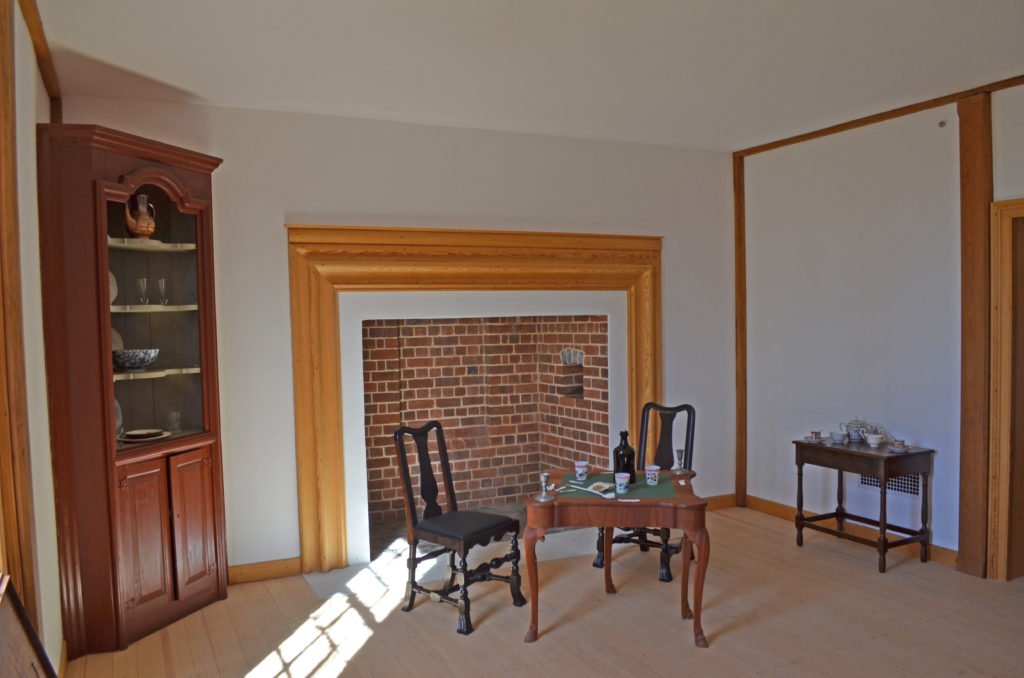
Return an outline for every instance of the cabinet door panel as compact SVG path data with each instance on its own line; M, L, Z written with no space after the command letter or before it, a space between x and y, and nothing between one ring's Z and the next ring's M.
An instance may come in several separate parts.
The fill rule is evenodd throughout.
M145 624L149 615L156 614L174 599L168 503L166 465L162 459L125 466L118 473L117 508L118 532L118 566L122 606L129 627L138 622Z
M216 558L212 461L210 448L202 448L169 457L171 496L178 590L179 598L184 599L196 593L208 591L216 586Z

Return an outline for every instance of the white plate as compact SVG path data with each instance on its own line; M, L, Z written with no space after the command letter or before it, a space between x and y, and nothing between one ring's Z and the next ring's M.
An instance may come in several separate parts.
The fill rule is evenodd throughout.
M123 339L119 333L116 329L111 328L112 350L124 350L124 344Z
M118 294L118 288L116 280L112 272L108 271L109 275L109 286L110 302L112 305Z
M170 432L159 429L142 429L125 432L123 435L117 437L119 441L129 443L136 443L149 442L171 436ZM141 434L146 432L151 434L144 437L126 437L130 434Z
M818 438L814 438L810 436L805 436L804 440L807 442L822 443L829 439L829 441L832 439L823 437Z

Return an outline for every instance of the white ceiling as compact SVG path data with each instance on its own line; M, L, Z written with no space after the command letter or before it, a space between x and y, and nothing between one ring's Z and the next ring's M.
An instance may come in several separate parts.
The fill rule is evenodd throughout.
M38 0L63 93L163 100L193 100L210 104L724 150L736 150L1024 73L1024 0L291 0Z

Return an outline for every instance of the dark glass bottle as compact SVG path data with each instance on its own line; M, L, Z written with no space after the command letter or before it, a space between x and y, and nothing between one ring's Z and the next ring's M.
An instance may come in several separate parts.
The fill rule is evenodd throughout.
M614 473L624 472L629 473L629 480L630 484L634 484L636 480L635 450L628 444L628 431L620 431L620 442L613 452Z

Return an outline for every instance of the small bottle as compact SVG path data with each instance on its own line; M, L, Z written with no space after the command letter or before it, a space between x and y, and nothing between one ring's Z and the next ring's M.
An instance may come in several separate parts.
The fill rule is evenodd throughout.
M636 480L635 450L628 444L628 431L620 431L620 444L613 450L614 472L619 473L629 473L629 480L630 484L634 484Z

